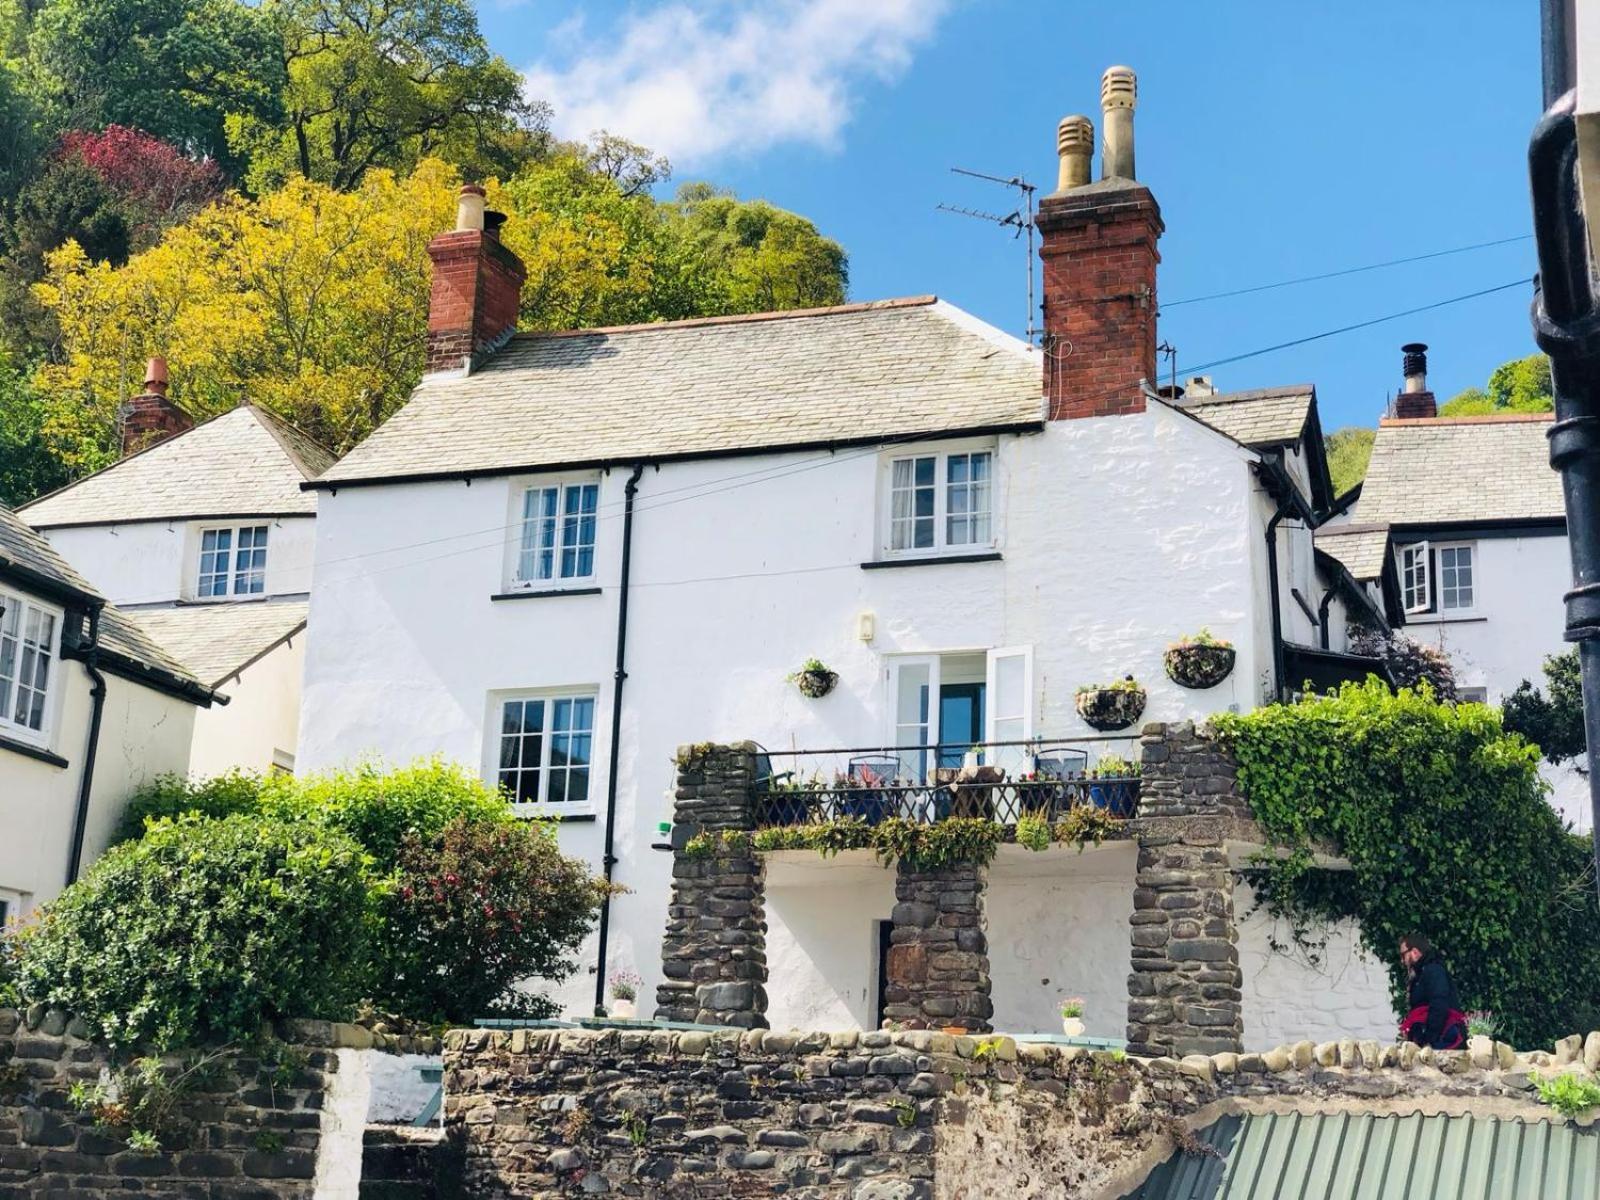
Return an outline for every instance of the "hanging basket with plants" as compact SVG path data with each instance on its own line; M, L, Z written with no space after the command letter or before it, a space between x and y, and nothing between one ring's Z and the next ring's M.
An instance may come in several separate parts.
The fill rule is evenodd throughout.
M1168 646L1164 655L1165 670L1170 678L1183 687L1193 689L1207 689L1220 684L1234 670L1236 651L1230 642L1215 638L1205 628Z
M1107 684L1084 685L1077 690L1075 699L1077 710L1085 722L1097 730L1106 731L1125 728L1137 721L1144 711L1147 699L1146 690L1129 675L1123 680Z
M802 695L812 699L819 699L828 695L837 685L838 675L815 657L809 659L795 672L789 676L789 680L795 683Z

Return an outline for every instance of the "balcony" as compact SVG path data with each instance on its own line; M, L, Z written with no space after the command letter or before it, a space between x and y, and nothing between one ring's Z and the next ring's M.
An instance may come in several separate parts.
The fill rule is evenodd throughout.
M1126 819L1137 815L1140 786L1136 739L1103 737L819 750L763 751L758 759L754 819L757 829L856 821L872 826L892 818L926 825L953 818L982 819L1013 827L1022 816L1037 816L1053 823L1075 808L1088 805L1102 808L1113 818Z

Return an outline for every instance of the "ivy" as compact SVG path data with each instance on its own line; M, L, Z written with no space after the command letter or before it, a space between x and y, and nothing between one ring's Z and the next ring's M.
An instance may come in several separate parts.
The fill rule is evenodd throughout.
M846 850L871 849L885 867L902 862L913 870L935 870L960 865L988 865L1005 837L1006 827L984 818L953 818L929 824L894 817L873 825L856 817L823 822L765 828L755 832L749 841L756 851L809 850L828 857ZM1024 816L1017 824L1016 838L1024 847L1041 852L1051 843L1100 844L1119 824L1105 809L1084 805L1074 807L1053 826L1037 815ZM702 836L689 842L685 852L695 856L712 853L711 844L695 846Z
M1393 996L1402 999L1405 978L1395 950L1400 937L1414 931L1427 935L1444 954L1466 1008L1492 1010L1516 1044L1533 1045L1600 1023L1600 928L1587 841L1569 834L1547 802L1537 771L1538 749L1502 727L1499 711L1484 705L1439 703L1428 687L1393 693L1372 678L1331 695L1213 719L1237 759L1241 786L1279 854L1257 858L1252 875L1270 912L1291 918L1301 939L1309 926L1345 915L1359 919L1363 943L1389 967ZM1333 846L1351 865L1345 880L1315 868L1313 847Z

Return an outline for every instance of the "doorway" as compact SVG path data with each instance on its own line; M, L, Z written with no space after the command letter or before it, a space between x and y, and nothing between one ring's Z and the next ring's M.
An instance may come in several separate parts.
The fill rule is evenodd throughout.
M983 741L984 722L985 684L981 682L942 683L940 689L939 712L939 747L936 766L948 768L960 767L969 749Z

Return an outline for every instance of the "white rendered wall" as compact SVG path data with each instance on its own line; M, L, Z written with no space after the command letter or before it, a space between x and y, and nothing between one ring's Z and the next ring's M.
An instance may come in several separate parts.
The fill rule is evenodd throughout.
M887 656L1033 645L1035 731L1050 737L1089 735L1072 703L1076 686L1135 675L1151 692L1145 720L1177 720L1259 703L1259 673L1271 666L1261 638L1260 529L1250 518L1255 494L1245 452L1178 413L1155 407L1143 415L1053 423L1044 433L999 439L1000 562L863 571L859 564L877 558L878 455L857 450L667 465L644 473L638 497L616 827L617 880L634 890L614 900L611 969L634 967L654 993L671 855L648 848L671 811L672 753L681 743L754 738L773 750L880 744L887 736ZM603 594L491 602L505 581L512 480L344 488L320 498L299 755L301 771L330 767L369 755L397 764L433 753L482 767L490 751L484 729L497 690L587 686L599 696L592 795L605 796L624 471L603 478L597 571ZM1167 643L1203 626L1240 646L1235 675L1213 690L1190 692L1167 681L1160 658ZM784 678L812 654L841 674L838 689L822 701L805 700ZM562 827L563 847L597 864L603 839L603 803L596 822ZM561 990L587 1012L594 981L578 979ZM858 615L875 614L875 640L857 640Z
M1127 981L1131 968L1130 932L1137 853L1135 842L1116 842L1082 851L1061 844L1038 854L1013 845L1004 846L991 867L985 901L995 1029L1010 1033L1061 1033L1060 1002L1067 997L1083 998L1085 1033L1094 1037L1124 1038L1127 1026Z
M315 517L284 517L193 523L180 520L46 529L42 531L54 548L115 605L135 605L165 602L194 597L198 571L201 529L222 525L269 525L266 595L300 594L309 589L314 540Z
M1238 950L1243 983L1243 1043L1247 1050L1260 1051L1303 1040L1326 1041L1347 1038L1394 1041L1398 1020L1389 998L1389 983L1386 969L1361 947L1355 922L1341 922L1330 930L1320 964L1315 967L1295 952L1274 952L1269 945L1274 935L1280 943L1292 942L1286 924L1276 923L1263 911L1255 911L1253 890L1242 881L1235 889L1234 906L1239 929Z
M875 1028L878 959L877 922L890 920L895 900L894 871L877 865L869 851L857 851L826 860L813 853L790 851L768 856L766 897L769 1023L773 1029L829 1030Z
M91 712L90 682L80 662L58 662L55 722L48 749L69 761L66 767L53 766L0 748L0 890L21 893L28 908L51 900L64 887ZM109 673L82 860L85 870L104 851L123 813L126 800L140 785L164 773L182 773L186 770L196 708L190 704Z
M294 756L299 730L300 694L306 639L303 632L275 648L234 677L222 682L217 690L229 698L227 705L216 705L197 714L190 772L197 778L211 777L235 768L265 774L273 768L276 751Z

